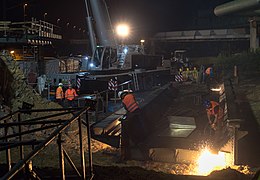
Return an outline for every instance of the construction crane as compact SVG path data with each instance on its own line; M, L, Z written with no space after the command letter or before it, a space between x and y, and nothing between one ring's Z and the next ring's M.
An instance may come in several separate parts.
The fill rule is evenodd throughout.
M133 45L119 44L116 39L110 18L106 2L103 0L85 0L87 16L87 22L92 54L90 58L82 60L80 71L68 74L61 73L62 76L55 74L53 76L49 75L49 81L56 82L52 85L56 86L61 82L65 81L65 84L78 82L79 78L81 83L79 92L85 94L99 90L106 90L109 80L117 77L119 82L122 83L128 81L138 82L142 83L142 87L134 82L132 89L137 90L141 90L145 87L150 87L152 85L162 84L160 81L158 84L158 77L169 75L170 73L169 69L163 68L162 65L162 56L145 54L143 49L143 45ZM140 81L140 75L144 79L153 79L149 81Z
M110 18L107 6L105 0L85 0L87 16L87 22L92 54L90 57L84 57L70 58L63 61L59 61L57 71L46 74L52 96L49 98L52 99L55 90L59 83L63 83L66 87L68 84L77 85L78 92L82 95L92 93L96 91L104 91L108 89L108 82L112 79L117 78L119 83L131 81L133 82L131 89L136 90L142 90L151 88L151 87L159 84L163 84L163 82L158 82L160 78L158 77L167 77L170 73L169 69L162 67L162 56L145 54L143 49L143 45L131 45L119 44L116 39ZM71 70L67 70L72 67L77 67ZM51 64L50 68L54 68ZM143 86L139 86L141 82Z
M108 10L105 0L85 0L87 15L87 20L88 28L90 36L90 40L92 52L92 56L91 60L88 64L88 70L96 70L119 69L132 69L136 67L140 68L140 64L136 66L136 62L133 62L135 58L134 59L133 55L144 55L143 45L123 45L118 43L115 36ZM147 57L145 61L148 61ZM95 26L92 25L95 24Z

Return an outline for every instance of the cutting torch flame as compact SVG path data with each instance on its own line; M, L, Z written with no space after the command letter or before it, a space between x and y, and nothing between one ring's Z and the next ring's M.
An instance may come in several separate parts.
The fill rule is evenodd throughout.
M223 152L218 152L218 154L215 154L211 153L208 149L206 149L202 151L197 161L197 174L200 175L205 175L205 176L209 175L212 171L216 170L220 170L225 168L228 166L228 162L225 156L225 153Z

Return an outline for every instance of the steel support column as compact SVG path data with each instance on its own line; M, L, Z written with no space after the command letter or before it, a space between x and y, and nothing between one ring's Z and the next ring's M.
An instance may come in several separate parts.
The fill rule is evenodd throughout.
M23 145L20 145L20 159L23 159L24 157L24 149ZM21 135L22 131L22 128L20 123L19 126L19 140L21 143L22 139L22 133ZM19 113L18 116L18 122L21 123L21 113Z
M92 158L92 155L91 142L90 126L89 123L88 112L86 110L86 117L85 115L86 121L87 133L88 143L88 147L89 163L89 172L88 170L89 174L91 180L92 179L94 175L93 174Z
M259 48L259 38L257 36L257 21L253 18L249 20L250 26L250 48L253 52L254 51L258 48Z
M82 138L83 140L82 135L82 122L80 117L78 117L78 123L79 131L79 135L80 151L81 161L82 175L82 179L84 179L85 180L86 176L85 160L84 153L83 141Z
M62 139L61 132L58 136L57 145L58 143L59 151L59 156L60 172L60 179L65 180L65 171L64 156L62 144Z
M6 149L6 163L8 167L9 172L12 168L11 163L11 155L10 148ZM4 128L5 132L3 133L5 133L5 137L7 136L8 132L8 127L6 127ZM8 142L8 138L5 138L5 143L6 142ZM4 123L8 122L6 120L5 119Z

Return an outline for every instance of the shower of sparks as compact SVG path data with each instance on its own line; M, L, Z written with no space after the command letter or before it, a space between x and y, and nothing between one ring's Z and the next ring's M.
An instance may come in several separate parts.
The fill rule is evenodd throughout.
M230 165L229 162L230 162L226 157L226 156L224 152L218 152L218 154L214 154L209 151L208 149L204 149L201 153L197 161L197 175L209 175L212 171L216 170L220 170L225 168L229 166Z

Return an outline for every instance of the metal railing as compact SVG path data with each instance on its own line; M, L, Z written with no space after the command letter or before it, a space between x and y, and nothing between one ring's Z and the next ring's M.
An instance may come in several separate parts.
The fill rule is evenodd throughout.
M56 139L59 151L59 157L60 179L66 179L65 170L65 157L80 179L92 179L94 175L93 173L91 143L90 130L88 116L88 111L90 107L83 107L81 108L70 108L48 109L22 109L14 112L0 119L0 132L4 132L0 137L0 152L5 150L6 164L8 171L4 176L0 177L1 180L11 179L19 172L24 171L23 175L27 177L33 174L37 177L37 174L32 167L33 158L35 157ZM75 121L78 121L78 128L81 166L79 171L78 169L63 146L62 136L65 129L71 126ZM82 124L86 126L87 130L88 158L88 171L87 171L85 158L83 141ZM23 119L22 114L41 113L41 112L50 114L50 112L57 112L56 114L46 115L42 117L37 117L29 119ZM14 166L11 165L12 149L18 147L20 159ZM42 132L47 129L53 131L42 140L34 139L37 137L31 134L37 132ZM66 119L60 119L56 120L51 118L61 117L65 115L70 115L70 118ZM32 146L32 151L25 153L24 148L26 146ZM10 128L18 129L18 132L8 133ZM35 125L45 125L40 127L31 127ZM17 139L14 141L11 139Z
M131 89L132 81L133 80L128 80L130 81L126 81L116 86L114 90L110 90L108 89L100 92L96 92L92 94L89 94L84 96L78 97L78 106L80 106L82 100L85 101L86 99L90 99L96 101L95 107L96 105L95 112L95 118L97 121L99 113L100 114L103 114L107 112L108 112L109 102L110 101L112 100L115 106L120 99L117 96L118 91L124 90L127 89ZM109 98L109 93L110 93L113 92L113 97ZM103 108L100 108L101 107Z

